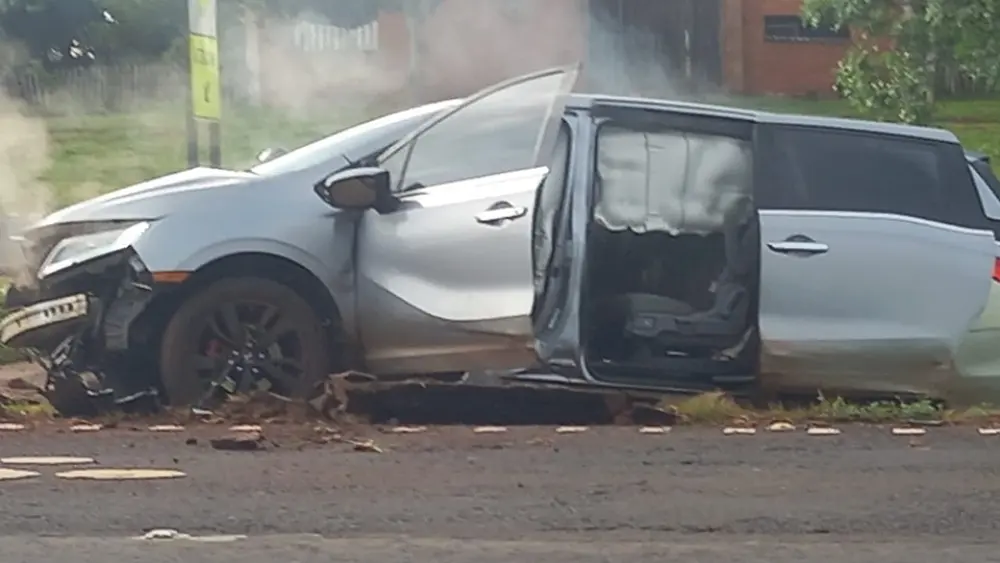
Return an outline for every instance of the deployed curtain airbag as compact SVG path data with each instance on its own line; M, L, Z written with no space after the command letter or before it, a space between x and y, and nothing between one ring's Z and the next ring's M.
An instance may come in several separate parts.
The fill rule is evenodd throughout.
M649 133L608 125L599 132L597 157L598 191L595 218L600 225L612 231L630 230L637 233L663 231L675 235L680 233L705 234L723 230L727 216L751 196L751 150L748 143L733 138L674 131Z

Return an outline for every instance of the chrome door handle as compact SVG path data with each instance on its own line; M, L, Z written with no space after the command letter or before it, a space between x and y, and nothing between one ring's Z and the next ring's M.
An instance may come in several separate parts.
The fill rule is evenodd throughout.
M517 219L527 214L527 207L504 206L488 209L475 215L476 222L487 224L493 224L501 221Z
M786 241L770 242L767 243L768 248L775 252L781 253L798 254L821 254L829 251L829 245L815 241L793 240L784 240Z

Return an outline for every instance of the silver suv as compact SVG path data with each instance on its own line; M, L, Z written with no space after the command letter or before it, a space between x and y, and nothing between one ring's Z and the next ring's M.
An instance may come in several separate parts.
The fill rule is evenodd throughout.
M10 289L0 342L30 350L49 372L49 395L64 412L105 401L124 405L154 395L176 404L201 404L260 387L289 396L306 396L331 370L358 369L380 376L519 369L519 378L591 385L681 390L829 389L950 396L970 381L956 366L957 353L989 299L995 255L994 237L961 145L949 131L863 121L788 115L658 100L570 94L577 68L558 68L512 79L460 101L442 102L383 117L274 158L246 172L196 168L129 187L61 210L23 232L33 282Z

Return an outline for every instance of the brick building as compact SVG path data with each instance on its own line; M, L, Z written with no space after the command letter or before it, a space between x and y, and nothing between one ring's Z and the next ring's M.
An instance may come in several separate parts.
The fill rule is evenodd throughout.
M722 20L720 26L723 49L724 85L728 91L751 94L818 95L832 95L835 68L850 44L850 37L846 30L821 29L804 27L798 15L801 9L801 0L723 0Z
M573 60L584 60L586 90L623 90L638 93L669 94L674 90L723 89L732 93L831 96L835 68L850 42L849 34L835 30L806 28L799 18L801 0L442 0L420 26L417 37L410 37L406 21L400 13L384 12L370 25L350 31L321 24L308 24L312 31L305 33L301 22L290 32L288 25L264 31L269 47L259 56L261 69L276 68L279 75L297 68L315 79L316 88L326 90L345 85L357 86L359 79L377 76L372 89L389 91L420 86L427 98L461 95L503 77ZM262 89L287 87L291 80L269 79L263 71Z

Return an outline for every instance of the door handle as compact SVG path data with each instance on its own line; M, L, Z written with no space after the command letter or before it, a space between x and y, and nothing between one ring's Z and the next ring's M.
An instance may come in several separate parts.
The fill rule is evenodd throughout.
M524 216L527 212L527 207L516 207L508 204L503 206L496 206L481 212L474 216L477 222L485 224L494 224L503 221L516 219Z
M826 244L815 241L806 237L791 237L783 241L767 242L768 248L777 253L790 254L821 254L827 252L830 247Z

